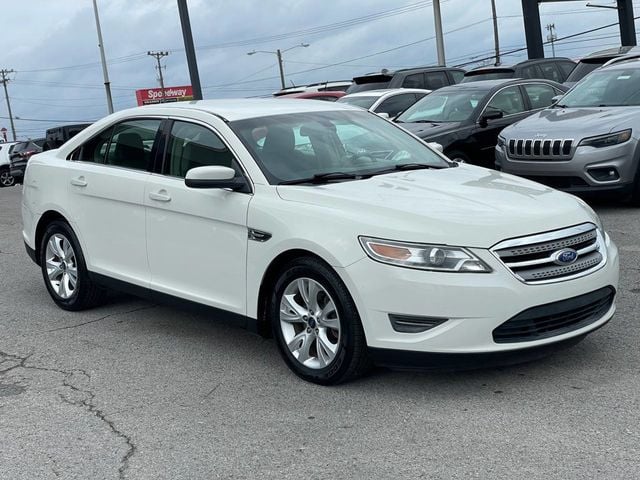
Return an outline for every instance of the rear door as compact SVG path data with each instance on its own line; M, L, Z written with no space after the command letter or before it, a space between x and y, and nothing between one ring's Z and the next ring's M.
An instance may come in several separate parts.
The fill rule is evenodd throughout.
M146 249L144 191L156 150L155 145L162 120L157 118L125 120L101 132L86 142L72 153L68 167L65 171L71 198L70 207L75 229L81 241L89 269L94 272L143 286L148 286L149 274Z
M224 189L189 189L184 182L185 175L193 167L216 165L234 168L239 176L243 172L234 155L220 133L211 126L209 122L223 122L208 115L207 123L194 120L173 120L167 125L168 131L163 165L160 173L151 175L146 185L144 200L147 210L146 224L148 256L151 274L151 287L155 290L243 315L246 310L246 261L248 236L247 223L248 206L252 195Z

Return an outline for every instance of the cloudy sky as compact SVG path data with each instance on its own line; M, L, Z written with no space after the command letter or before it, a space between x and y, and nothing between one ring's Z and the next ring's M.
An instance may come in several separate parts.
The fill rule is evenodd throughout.
M436 60L432 2L416 0L289 0L188 0L204 98L257 96L268 94L280 88L276 56L267 52L246 56L249 51L287 49L303 42L311 45L307 48L294 48L284 54L287 83L298 84L351 78L355 75L382 69L434 64ZM93 121L107 114L93 9L91 0L21 0L17 2L2 2L0 68L15 70L8 85L18 138L41 137L47 128L68 121ZM187 85L189 81L177 8L175 0L98 0L100 15L115 108L119 110L136 105L135 89L159 86L154 59L146 55L148 50L167 50L171 54L163 59L166 86ZM454 65L479 60L493 53L493 39L490 0L441 0L447 64ZM554 23L558 38L617 22L616 10L585 7L586 0L541 4L542 24ZM501 50L508 51L525 46L520 0L496 0ZM556 43L556 55L574 58L598 49L619 45L619 34L616 26ZM0 126L9 129L6 101L0 99ZM505 57L502 63L512 63L526 57L526 50ZM612 4L612 0L602 0L594 3ZM640 5L636 5L635 14L640 15Z

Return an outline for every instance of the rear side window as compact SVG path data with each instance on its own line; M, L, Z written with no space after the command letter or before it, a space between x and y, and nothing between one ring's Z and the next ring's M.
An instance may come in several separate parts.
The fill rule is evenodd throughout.
M412 93L407 93L405 94L399 94L385 100L375 109L375 113L387 113L390 117L394 117L416 102L416 96Z
M110 165L139 170L147 170L150 164L152 147L161 122L159 119L143 119L126 121L106 129L90 139L72 153L69 159Z
M425 88L424 74L421 73L409 75L405 78L403 82L402 87L407 88Z
M564 76L560 74L559 70L555 67L557 66L553 63L548 62L540 64L540 67L542 71L543 78L555 81L561 83L563 80Z
M563 78L566 79L574 69L577 65L571 62L559 62L558 65L560 69L563 74Z
M529 98L532 110L548 107L552 104L552 99L557 93L551 86L542 84L526 84L524 88Z
M542 76L542 73L541 73L536 65L528 65L530 66L526 66L522 67L520 75L517 75L523 78L533 78L531 79L540 78L547 78Z
M238 172L232 152L226 146L217 134L203 126L186 122L176 121L172 127L167 150L167 155L163 173L175 177L184 178L189 169L205 166L223 166L233 168Z
M425 88L431 90L435 90L443 87L448 85L448 80L444 72L425 72L426 86L422 88Z

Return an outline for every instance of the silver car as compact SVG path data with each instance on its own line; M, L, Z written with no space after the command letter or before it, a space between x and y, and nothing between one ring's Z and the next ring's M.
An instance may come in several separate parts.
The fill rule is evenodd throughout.
M640 59L630 59L606 66L590 74L552 106L504 129L498 139L496 150L496 169L519 175L572 193L610 193L621 199L629 199L636 204L640 204L640 149L638 145L640 137Z

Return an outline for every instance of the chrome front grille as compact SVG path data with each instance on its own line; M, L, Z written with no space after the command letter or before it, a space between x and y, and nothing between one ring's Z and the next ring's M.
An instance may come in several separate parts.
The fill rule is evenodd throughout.
M586 223L577 226L551 232L508 240L498 244L490 250L502 261L517 278L526 283L545 283L565 280L589 274L604 265L606 258L606 251L603 238L596 226L590 223ZM569 261L565 261L565 255L569 257Z
M558 160L568 160L573 156L574 139L509 139L506 145L509 158L513 159L549 161Z

